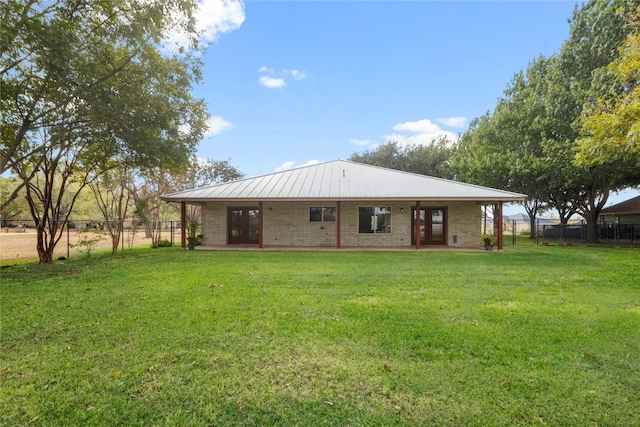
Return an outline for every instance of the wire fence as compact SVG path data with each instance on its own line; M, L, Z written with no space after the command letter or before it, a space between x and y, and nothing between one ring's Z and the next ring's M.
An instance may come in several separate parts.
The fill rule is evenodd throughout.
M565 224L546 219L538 219L535 224L533 234L529 221L515 220L506 220L503 224L503 246L530 245L542 246L555 245L571 246L576 245L583 246L587 244L591 245L617 247L628 247L635 248L640 247L640 222L597 223L597 243L587 243L587 225L584 220L579 223ZM484 233L493 234L493 223L483 224Z
M587 225L584 221L578 224L573 224L537 225L536 244L545 246L551 243L569 245L576 244L585 245L587 242ZM597 231L598 245L622 247L637 247L640 243L640 223L627 223L619 222L617 223L597 223Z
M54 260L62 257L85 256L95 249L112 249L113 242L106 223L102 221L81 219L74 219L69 221L63 230L59 241L54 250ZM0 223L0 260L37 259L37 235L34 220L18 219L8 220L2 219ZM129 220L125 222L123 230L117 243L118 251L124 251L136 247L152 247L152 238L145 226L138 222ZM181 236L180 221L166 221L161 223L158 229L160 246L179 246Z
M54 251L54 258L78 256L86 256L88 251L96 249L112 249L112 240L103 221L80 219L72 219L64 228L60 239ZM35 224L33 220L20 219L0 220L0 261L38 258ZM544 246L551 244L568 246L573 245L585 245L587 238L587 225L583 222L579 224L544 224L537 221L534 233L533 244ZM598 223L597 228L598 244L603 246L640 247L640 223ZM118 250L123 251L136 247L152 247L152 239L144 225L133 221L126 221L118 243ZM503 242L504 246L515 246L522 241L518 236L530 236L530 224L514 220L505 222L503 226L504 233ZM180 221L164 221L159 228L160 246L179 246L181 236ZM91 242L90 248L87 242Z

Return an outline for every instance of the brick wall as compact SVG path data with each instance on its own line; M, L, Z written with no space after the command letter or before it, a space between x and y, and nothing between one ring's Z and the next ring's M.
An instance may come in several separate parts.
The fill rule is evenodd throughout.
M341 246L346 247L394 247L411 246L411 207L414 203L374 201L376 202L343 202L341 208ZM264 202L263 217L263 246L268 247L335 247L337 236L337 222L309 222L309 207L337 207L337 203L323 202ZM479 247L481 231L481 206L473 202L421 202L421 207L447 207L447 245L453 247ZM227 206L242 207L256 207L258 202L225 204L209 202L202 207L202 232L204 245L227 245ZM391 208L391 233L358 233L358 208L362 206L382 206Z

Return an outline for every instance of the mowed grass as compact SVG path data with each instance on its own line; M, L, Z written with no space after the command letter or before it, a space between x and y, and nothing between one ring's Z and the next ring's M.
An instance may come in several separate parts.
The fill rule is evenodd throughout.
M21 264L1 270L0 425L87 425L382 426L404 425L481 426L496 425L640 426L640 252L636 250L571 247L515 247L502 252L288 252L182 251L174 249L136 250L116 256L100 253L88 259L75 258L49 266Z

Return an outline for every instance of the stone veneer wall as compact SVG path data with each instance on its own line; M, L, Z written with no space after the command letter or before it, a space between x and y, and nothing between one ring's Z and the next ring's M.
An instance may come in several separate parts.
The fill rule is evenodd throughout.
M341 202L341 247L394 247L411 246L411 207L416 203L374 201L376 202ZM263 245L267 247L336 247L337 222L309 222L309 207L336 207L338 203L322 202L264 202L263 223L264 228ZM479 247L482 243L480 239L482 214L480 205L475 202L421 202L421 207L447 207L447 247ZM227 206L241 207L242 206L255 207L259 203L233 203L227 204L209 202L202 206L202 223L203 245L227 245ZM358 233L358 209L362 206L378 206L391 207L391 233L362 234Z

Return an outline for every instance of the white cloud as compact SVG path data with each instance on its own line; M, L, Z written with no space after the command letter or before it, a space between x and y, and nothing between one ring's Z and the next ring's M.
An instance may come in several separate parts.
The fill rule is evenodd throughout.
M304 79L307 78L307 74L305 72L294 69L294 70L291 71L291 74L294 79L299 81Z
M459 128L463 128L467 122L467 118L465 117L451 117L447 118L441 118L437 119L438 122L450 127Z
M264 86L268 88L280 88L286 86L286 84L283 78L278 78L267 76L261 76L259 79L259 83Z
M284 69L280 71L275 71L274 68L263 66L258 69L259 73L267 74L260 77L258 82L262 85L269 88L280 88L286 86L285 78L291 76L294 80L298 81L306 79L308 76L306 72L295 69L290 70Z
M200 34L199 40L206 45L217 41L218 37L222 34L230 32L240 28L245 19L244 3L240 0L198 0L197 9L194 13L196 22L195 27ZM177 50L181 47L188 48L190 44L187 34L179 28L176 27L169 31L165 40L165 48L169 50Z
M281 164L281 165L274 169L274 172L279 172L291 169L296 168L314 165L320 163L320 161L316 160L310 160L302 165L296 166L294 161L288 161Z
M429 144L435 139L446 137L449 141L453 142L457 141L458 137L456 133L442 129L436 124L429 119L423 119L416 121L410 121L399 123L393 126L393 132L383 135L381 141L376 141L365 139L350 138L349 142L355 145L375 150L380 145L389 142L397 142L400 146L417 145L425 145ZM455 124L458 127L466 121L466 118L459 117L447 119L438 119L438 121L446 120L452 128Z
M274 172L280 172L286 170L292 169L294 166L295 162L293 161L289 161L282 163L282 164L274 169Z
M244 6L243 1L227 0L200 0L198 14L198 29L203 32L202 37L206 42L215 42L219 34L233 31L239 28L245 19Z
M430 143L435 139L445 137L451 141L456 141L458 137L455 133L441 129L438 125L432 122L428 119L424 119L416 121L400 123L395 125L392 129L398 132L406 132L404 133L395 133L384 135L385 142L392 141L397 141L401 146L414 145L425 145Z
M420 133L409 135L397 133L393 133L384 135L384 139L385 143L391 141L397 142L400 146L417 145L428 145L435 139L442 137L446 137L450 141L457 141L458 135L452 132L443 130L438 130L438 131L426 133Z
M437 125L433 123L428 119L424 119L419 121L411 122L406 122L397 124L392 128L397 131L405 131L416 134L428 133L434 133L440 130L440 129Z
M208 129L205 134L205 137L210 137L221 133L226 130L230 129L234 126L229 122L219 116L214 116L209 118L207 122Z

